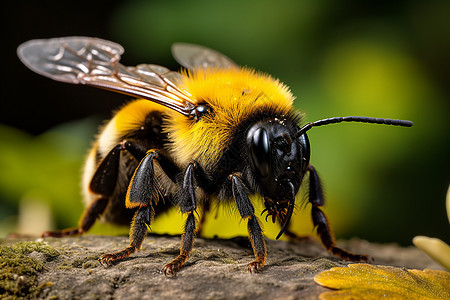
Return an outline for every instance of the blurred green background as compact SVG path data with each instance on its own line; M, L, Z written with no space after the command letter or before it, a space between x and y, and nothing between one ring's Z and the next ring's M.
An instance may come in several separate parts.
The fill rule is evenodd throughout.
M409 246L414 235L435 236L450 242L449 227L444 204L445 196L450 180L449 171L450 137L449 127L450 99L450 1L377 1L376 5L358 1L88 1L65 2L46 1L16 1L7 9L2 9L3 65L2 93L0 111L0 236L13 232L34 233L45 229L75 226L83 210L79 185L82 163L99 124L111 116L111 111L126 101L128 97L104 91L54 82L31 72L19 62L15 52L19 44L30 39L77 35L95 36L115 41L123 45L126 51L122 61L127 65L155 63L174 69L180 68L170 56L170 44L178 41L202 44L220 51L241 64L272 74L290 86L297 98L295 106L306 114L306 122L333 116L359 115L413 120L413 128L352 124L344 124L317 128L310 131L312 154L311 161L322 177L327 197L326 211L338 238L360 237L375 242L397 242ZM235 216L224 214L234 222L212 224L207 234L229 236L237 234L223 228L230 226L245 235L245 225ZM308 205L304 211L297 211L294 222L298 232L309 234L312 228ZM167 228L166 217L153 227L164 232ZM181 219L178 215L177 221L167 232L179 231ZM108 233L116 229L100 227L93 232Z

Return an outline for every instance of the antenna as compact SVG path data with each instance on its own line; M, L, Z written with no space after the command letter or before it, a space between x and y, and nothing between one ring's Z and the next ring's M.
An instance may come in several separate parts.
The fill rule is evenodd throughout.
M411 127L413 124L413 122L406 120L390 119L378 118L355 116L348 116L346 117L335 117L323 119L313 122L309 123L305 125L297 132L296 137L297 138L302 135L313 127L344 122L355 122L377 124L393 125L396 126Z

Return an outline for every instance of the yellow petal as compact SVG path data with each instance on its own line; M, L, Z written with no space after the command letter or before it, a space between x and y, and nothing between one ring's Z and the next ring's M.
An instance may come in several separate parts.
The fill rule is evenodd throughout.
M402 268L364 264L352 264L347 267L337 267L317 274L314 278L315 282L323 286L338 290L322 293L319 299L378 299L382 298L389 299L450 299L450 273L438 270L409 270Z
M448 270L450 270L450 246L441 240L437 238L433 238L422 236L417 236L413 238L413 244L418 248L425 252L429 256L443 266Z

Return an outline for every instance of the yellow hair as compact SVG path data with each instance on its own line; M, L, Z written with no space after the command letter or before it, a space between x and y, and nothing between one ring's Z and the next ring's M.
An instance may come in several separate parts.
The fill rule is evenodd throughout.
M116 114L115 119L115 127L118 132L122 135L133 131L139 129L145 122L145 120L149 113L153 111L160 111L162 112L167 110L167 108L161 105L155 103L148 100L136 100L126 105Z
M291 113L294 98L288 88L277 80L267 75L256 72L250 69L200 69L187 73L184 81L180 86L189 92L198 104L205 103L211 108L211 113L204 116L197 122L175 112L170 112L171 119L167 127L172 144L171 148L173 155L180 165L185 165L190 159L194 159L204 166L212 166L220 155L231 143L233 136L232 132L244 121L253 116L258 112L270 111L281 116Z
M114 116L101 131L98 140L99 152L104 156L106 156L112 148L116 146L126 134L140 129L140 128L145 122L147 115L153 111L159 111L163 112L169 110L168 108L147 100L138 99L128 103L118 110Z

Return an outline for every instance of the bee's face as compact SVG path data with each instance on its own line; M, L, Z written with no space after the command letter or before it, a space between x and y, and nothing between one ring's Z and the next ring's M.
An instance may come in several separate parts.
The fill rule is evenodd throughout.
M282 120L275 119L271 120L258 122L251 127L247 134L247 141L252 164L258 181L260 185L261 195L266 199L266 209L280 211L286 209L290 200L292 192L288 186L289 182L293 184L295 195L299 189L310 159L310 150L309 141L305 133L296 138L298 126L287 120Z

